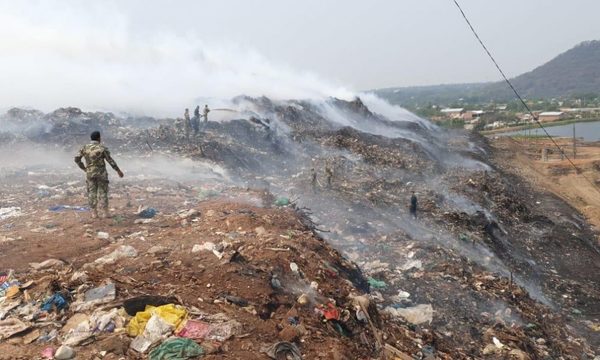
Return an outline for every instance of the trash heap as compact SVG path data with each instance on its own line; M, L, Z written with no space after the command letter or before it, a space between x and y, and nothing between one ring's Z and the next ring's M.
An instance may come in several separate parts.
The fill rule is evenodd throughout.
M373 299L365 292L370 286L359 270L302 224L302 216L287 199L275 199L272 208L260 208L229 202L230 195L202 200L200 208L182 209L171 212L159 211L148 217L150 207L138 209L123 220L111 219L109 231L91 232L84 222L84 238L106 244L82 258L71 252L70 259L49 258L28 264L25 268L1 273L2 289L0 300L0 349L14 358L50 358L61 359L84 358L113 359L123 358L176 359L221 357L236 359L277 358L281 357L327 359L336 356L349 359L403 351L420 352L416 345L408 346L383 340L395 331L404 331L394 337L420 336L407 327L400 327L383 318ZM73 205L46 211L56 220L79 216ZM246 199L261 195L251 192L245 194ZM157 231L171 234L167 238L157 235Z
M478 137L439 129L421 120L387 118L372 111L359 99L349 102L332 99L324 103L238 98L236 104L249 104L253 116L203 124L198 135L187 136L175 121L159 121L159 126L140 129L123 121L105 126L112 151L132 158L165 153L228 170L219 187L194 178L175 181L128 173L111 191L116 217L101 226L87 223L81 181L66 188L81 175L28 169L7 175L11 185L0 190L6 201L0 208L19 208L19 214L0 221L0 239L7 238L0 258L15 279L35 282L18 294L28 293L36 308L64 300L69 306L57 311L57 332L74 315L83 312L88 322L80 334L95 334L79 345L65 345L61 333L45 347L33 340L31 358L64 345L88 358L104 356L146 357L173 349L208 358L250 359L276 357L319 359L415 358L466 359L482 358L555 359L592 359L600 352L598 287L598 251L593 230L569 205L504 171L492 148ZM40 252L53 253L51 258L64 263L53 270L23 269L12 257L27 250L39 266L49 259ZM115 299L80 310L88 290L106 289L114 283ZM121 356L100 345L114 336L123 341ZM20 317L16 308L6 316L37 330L42 325ZM408 204L413 191L419 198L417 218L409 216ZM66 147L80 139L60 140L62 135L40 140ZM68 123L84 114L64 110L55 115ZM110 313L113 325L95 332L98 320ZM57 237L76 246L71 250L46 241ZM23 331L7 340L22 351ZM135 313L126 311L125 302L143 300ZM43 277L53 277L61 287L52 290ZM232 335L226 339L212 336L231 329Z

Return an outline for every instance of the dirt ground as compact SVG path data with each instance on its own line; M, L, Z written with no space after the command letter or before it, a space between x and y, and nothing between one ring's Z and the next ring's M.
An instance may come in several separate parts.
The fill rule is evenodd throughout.
M493 146L500 150L503 167L528 180L536 187L550 191L565 200L572 206L584 214L588 222L600 230L600 143L577 143L577 155L573 158L572 139L557 139L558 143L566 154L580 170L579 175L567 159L562 159L559 152L549 139L529 139L505 137L497 137L492 142ZM551 149L546 162L542 157L543 148Z
M182 184L116 185L112 195L112 218L92 220L88 211L63 210L58 212L47 210L61 201L61 205L78 206L86 203L82 193L65 195L75 189L81 190L82 182L72 181L72 188L61 195L38 198L29 195L37 191L31 176L30 183L18 183L4 189L7 202L20 202L22 215L0 221L2 238L0 260L3 269L13 269L20 283L33 282L23 293L23 301L46 298L59 288L75 297L91 287L111 283L116 284L117 300L107 306L120 306L124 299L145 295L171 296L194 314L221 314L242 324L241 329L230 341L204 345L215 353L202 357L208 359L269 359L262 351L275 342L301 340L303 357L309 359L368 359L376 341L368 324L356 324L343 330L358 336L340 336L338 328L322 320L314 311L317 306L333 303L341 309L352 309L348 295L362 293L355 287L362 279L359 271L305 226L300 215L291 207L271 207L272 198L263 193L241 190L229 190L209 199L199 199L197 191ZM46 347L57 348L52 340L26 343L27 334L45 334L52 328L60 329L60 337L65 335L63 326L77 312L71 310L48 315L47 319L20 335L0 342L0 359L38 359ZM122 330L111 333L100 333L77 349L77 359L134 359L146 357L128 348L131 341ZM131 246L137 250L137 255L108 265L96 265L94 260L122 246ZM142 224L135 213L138 203L160 204L161 213ZM210 251L192 251L194 245L207 243L223 244L220 258ZM49 259L59 259L65 264L40 270L32 270L31 264ZM86 281L73 280L72 275L78 271L85 271ZM309 300L304 305L296 301L303 293ZM282 288L273 287L273 275L278 277ZM227 296L242 300L242 304L231 303ZM108 233L108 239L99 238L98 232ZM298 266L297 273L291 269L291 262ZM417 346L408 344L408 348L418 351ZM401 340L404 335L399 333L393 336ZM218 193L218 184L211 191Z
M218 184L189 184L166 181L122 181L114 183L111 197L112 219L92 220L89 212L70 209L59 211L48 210L57 205L81 206L85 204L83 181L76 176L28 173L17 177L1 190L6 205L20 205L21 215L0 220L0 263L3 269L14 269L16 278L23 284L33 282L21 291L19 301L39 303L60 289L76 300L89 289L111 283L116 285L116 298L99 309L120 308L125 300L147 295L170 297L190 311L190 317L218 315L239 322L241 328L228 340L201 344L210 352L203 359L269 359L263 349L281 341L297 341L304 359L381 359L384 353L377 351L379 340L395 347L393 359L429 358L454 359L503 358L540 358L545 353L577 353L578 340L563 342L570 335L561 329L564 319L530 298L524 289L441 247L405 241L387 245L381 242L381 260L414 254L424 259L424 269L414 268L395 280L383 272L378 277L395 282L415 295L417 301L431 302L436 308L433 323L417 325L373 311L373 324L357 322L352 297L369 291L359 270L313 232L299 212L291 207L274 207L270 194L244 189L224 188ZM0 342L0 359L41 359L41 352L48 347L55 349L66 337L69 320L82 314L74 309L67 309L36 320L28 330ZM132 340L121 327L113 332L101 332L75 347L78 359L141 359L147 357L129 348ZM138 254L107 265L97 265L95 260L123 246L132 246ZM343 322L325 321L314 310L333 303L342 314ZM139 205L160 205L160 212L149 221L135 215ZM371 299L395 298L394 289L371 289ZM207 242L220 244L219 257L211 251L192 251L193 247ZM34 271L31 264L56 258L65 263ZM59 331L58 338L42 340L53 328ZM503 350L493 345L493 338L510 345ZM472 325L451 327L459 318ZM458 347L457 336L472 340ZM273 287L273 275L279 279L282 288ZM490 305L469 306L475 299ZM303 293L309 300L304 304L297 301ZM86 279L73 278L83 271ZM297 264L298 272L293 271L291 263ZM100 233L108 234L107 238L100 238Z
M112 152L126 171L125 179L111 179L112 218L93 221L85 208L83 175L72 163L74 137L68 135L82 125L80 112L69 122L58 112L55 131L31 143L10 135L0 178L0 286L0 323L0 359L41 359L43 351L71 343L79 359L142 359L150 355L134 350L137 338L126 330L138 310L127 312L128 303L150 304L148 296L160 297L155 302L182 305L189 319L210 331L193 338L206 352L206 359L269 359L263 350L273 345L297 347L302 359L566 359L594 359L600 352L600 290L598 278L600 259L594 231L577 209L545 189L544 176L515 161L517 145L509 142L494 149L479 135L449 134L412 123L392 123L371 113L358 101L335 105L349 119L360 118L401 137L395 139L333 124L308 104L277 105L261 98L256 104L277 113L295 132L278 132L259 119L208 122L194 139L187 138L176 125L143 130L106 124L114 133L108 139ZM88 294L114 286L117 291L100 304L89 303ZM419 196L418 218L410 217L407 206L412 190ZM67 300L69 307L42 309L43 304L59 295ZM148 220L137 214L140 206L154 207L159 212ZM97 327L97 316L110 316L109 328ZM328 164L335 164L330 185L326 175ZM536 161L534 148L522 160ZM83 119L90 122L100 115L87 113ZM557 174L567 170L559 167L549 171ZM26 327L13 334L14 324ZM116 253L123 258L106 261ZM312 167L318 179L311 182ZM162 337L151 346L166 343ZM24 148L18 157L15 147Z

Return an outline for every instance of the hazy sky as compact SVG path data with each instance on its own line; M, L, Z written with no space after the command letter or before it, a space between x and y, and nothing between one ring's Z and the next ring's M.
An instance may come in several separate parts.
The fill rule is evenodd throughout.
M344 96L360 90L383 87L497 80L499 76L476 42L451 0L390 0L384 1L270 0L166 1L150 0L90 1L26 1L0 0L0 83L0 107L23 105L49 107L71 101L94 107L136 108L148 102L177 106L181 100L199 96L225 97L244 93L284 97L306 97L326 95ZM600 1L594 0L460 0L461 5L510 77L530 70L582 41L600 38Z

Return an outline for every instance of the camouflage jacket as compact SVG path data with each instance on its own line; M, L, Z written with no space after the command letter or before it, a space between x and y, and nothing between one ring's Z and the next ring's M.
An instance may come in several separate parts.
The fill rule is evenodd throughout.
M92 141L91 143L84 145L75 158L75 162L82 170L86 171L87 179L108 180L108 175L105 164L105 159L115 171L119 171L119 167L112 158L108 149L103 145L97 141ZM81 158L85 158L86 165L84 165Z

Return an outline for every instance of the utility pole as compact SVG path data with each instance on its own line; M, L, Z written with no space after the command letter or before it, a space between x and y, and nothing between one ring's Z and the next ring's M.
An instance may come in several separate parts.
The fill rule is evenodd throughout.
M575 123L573 123L573 158L576 158L577 153L576 144L576 136Z

